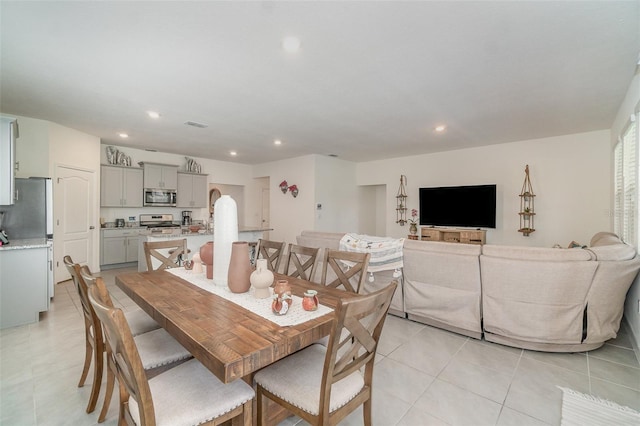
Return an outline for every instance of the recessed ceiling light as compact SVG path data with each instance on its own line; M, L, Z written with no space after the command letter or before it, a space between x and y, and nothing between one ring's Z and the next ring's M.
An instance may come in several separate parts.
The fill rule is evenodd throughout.
M284 50L290 53L295 53L300 50L301 43L299 39L297 37L289 36L290 37L285 37L282 42L282 47L283 45Z
M126 133L119 133L119 136L122 138L127 138L130 136Z
M158 112L152 111L148 111L147 114L150 118L155 119L156 119L160 118L160 114Z
M282 144L282 141L277 139L278 140L274 140L274 145L277 145L278 146Z
M439 125L434 128L435 131L440 133L445 131L446 130L446 126L444 125Z
M237 152L235 151L230 151L230 155L232 156L236 156L237 154Z

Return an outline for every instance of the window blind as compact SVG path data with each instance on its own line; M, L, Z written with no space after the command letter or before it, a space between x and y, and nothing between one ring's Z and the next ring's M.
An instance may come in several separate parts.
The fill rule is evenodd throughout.
M623 241L638 247L638 174L639 169L638 164L638 126L637 121L633 115L629 123L615 148L614 155L614 230Z

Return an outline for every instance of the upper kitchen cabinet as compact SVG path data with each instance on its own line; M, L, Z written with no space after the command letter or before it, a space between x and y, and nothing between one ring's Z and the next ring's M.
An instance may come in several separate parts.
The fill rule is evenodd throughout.
M14 194L15 172L16 160L15 156L16 140L18 133L17 120L11 117L1 116L0 119L0 205L10 205L14 203Z
M177 207L187 207L204 208L208 206L208 189L207 174L198 174L178 172L177 177L178 188L177 191Z
M144 189L158 189L177 190L178 186L178 182L177 175L178 167L179 166L155 163L142 162L138 163L144 168Z
M101 207L143 207L143 172L142 168L101 165Z

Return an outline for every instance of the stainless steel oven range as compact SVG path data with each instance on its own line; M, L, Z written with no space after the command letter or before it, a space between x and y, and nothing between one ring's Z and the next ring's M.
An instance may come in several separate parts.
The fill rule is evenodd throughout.
M173 214L141 214L139 217L140 226L146 226L148 230L154 233L159 233L170 234L181 230L180 225L173 222Z

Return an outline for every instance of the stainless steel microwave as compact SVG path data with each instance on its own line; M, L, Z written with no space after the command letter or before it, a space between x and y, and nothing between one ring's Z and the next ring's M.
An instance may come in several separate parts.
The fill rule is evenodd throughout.
M175 207L176 205L176 190L149 189L144 189L144 206Z

